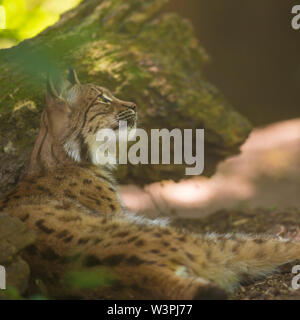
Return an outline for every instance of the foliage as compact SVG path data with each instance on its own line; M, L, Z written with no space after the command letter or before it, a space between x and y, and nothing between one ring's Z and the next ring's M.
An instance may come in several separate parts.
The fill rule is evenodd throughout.
M64 280L64 282L66 286L72 289L93 289L112 284L114 282L114 278L112 276L108 271L108 270L101 269L97 269L92 271L78 270L71 271L65 275Z
M9 47L25 39L33 37L50 25L54 24L58 20L61 13L77 5L82 0L4 0L0 0L0 4L5 8L6 16L6 29L0 32L0 48Z
M18 289L12 286L8 286L6 290L0 292L0 300L23 300L23 299L18 290Z

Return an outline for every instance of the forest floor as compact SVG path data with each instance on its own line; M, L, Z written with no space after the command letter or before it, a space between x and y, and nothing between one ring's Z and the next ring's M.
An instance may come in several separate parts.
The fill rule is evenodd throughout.
M299 240L300 236L300 211L289 212L281 211L257 210L244 212L240 211L226 210L217 212L204 218L196 219L188 219L178 218L171 223L177 227L184 228L199 233L215 232L222 233L234 232L235 233L240 232L254 234L262 234L278 235ZM294 275L291 270L293 265L287 265L282 267L278 273L271 275L266 278L240 288L230 299L254 300L269 300L280 299L284 300L295 299L300 300L300 289L297 291L292 289L291 282Z
M226 160L220 164L215 175L211 178L197 177L178 182L170 181L164 181L146 186L142 188L135 186L121 186L121 195L125 204L129 210L152 218L159 217L169 217L177 227L184 227L195 232L216 232L220 233L239 232L254 234L262 233L300 239L300 198L299 194L300 178L300 119L294 119L255 129L241 149L241 154ZM243 287L230 298L235 299L300 299L300 290L294 291L291 286L292 277L291 266L286 266L277 274L269 276L265 279Z

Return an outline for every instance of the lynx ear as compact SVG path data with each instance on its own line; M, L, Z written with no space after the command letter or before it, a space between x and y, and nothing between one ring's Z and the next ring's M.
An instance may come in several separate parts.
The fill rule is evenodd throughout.
M69 76L68 80L70 81L72 85L80 85L80 81L79 80L76 72L73 68L69 66Z
M51 98L57 100L61 100L68 104L71 109L76 102L78 98L78 94L80 93L80 83L77 76L75 71L72 68L69 72L69 76L70 80L65 79L62 74L53 74L49 73L47 80L47 92L46 97Z
M54 76L49 73L48 72L47 79L47 94L49 94L53 97L60 99L63 99L64 97L64 93L72 87L72 85L69 81L58 76Z
M53 80L49 72L47 75L47 95L50 95L54 97L59 99L61 98L58 93L54 85Z

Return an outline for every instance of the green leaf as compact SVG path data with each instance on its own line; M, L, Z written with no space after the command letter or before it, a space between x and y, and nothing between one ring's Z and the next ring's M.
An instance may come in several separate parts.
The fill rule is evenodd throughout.
M76 271L71 271L66 274L64 278L64 282L66 286L72 289L93 289L108 285L111 285L114 281L114 279L110 273L105 269L97 269L99 270L88 271L84 270Z

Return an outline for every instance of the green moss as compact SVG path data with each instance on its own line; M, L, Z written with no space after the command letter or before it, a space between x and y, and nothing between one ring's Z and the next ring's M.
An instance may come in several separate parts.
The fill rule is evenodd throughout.
M17 289L11 286L9 286L5 289L7 290L0 290L0 300L23 300L23 297L22 297Z
M108 270L100 269L96 270L85 270L71 271L65 275L64 279L64 283L68 288L75 289L95 289L104 286L111 285L114 281L114 279Z
M248 121L234 110L225 100L215 87L208 83L202 73L203 64L208 60L208 56L195 37L190 23L174 14L159 15L166 1L152 0L126 2L119 0L104 0L100 2L87 0L70 14L66 14L58 24L47 30L41 35L22 43L14 48L7 50L0 50L0 62L4 69L0 76L0 112L4 117L0 118L0 142L2 146L8 144L4 131L11 130L13 125L11 118L13 108L24 99L34 101L38 112L34 114L29 112L27 117L19 128L17 135L9 134L11 142L19 150L32 145L32 134L27 135L27 130L31 130L38 125L39 114L43 106L45 75L48 69L64 72L68 63L76 68L82 82L92 82L108 87L121 98L135 101L138 106L140 125L145 128L205 128L206 150L206 174L210 174L218 163L224 156L236 153L251 131L251 126ZM157 178L170 174L169 178L182 176L182 170L173 167L173 171L162 167L158 171ZM129 169L131 175L136 178L141 174L138 167Z

